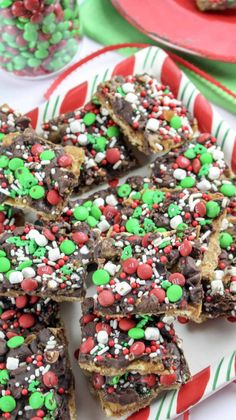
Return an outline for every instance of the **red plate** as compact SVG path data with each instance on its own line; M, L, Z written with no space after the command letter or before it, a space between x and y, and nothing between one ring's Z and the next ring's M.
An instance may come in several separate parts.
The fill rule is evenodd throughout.
M235 10L227 11L223 13L212 13L200 12L195 5L195 0L112 0L113 4L126 20L150 37L157 41L180 50L208 58L228 62L236 62L236 52L235 48L236 42L236 14Z

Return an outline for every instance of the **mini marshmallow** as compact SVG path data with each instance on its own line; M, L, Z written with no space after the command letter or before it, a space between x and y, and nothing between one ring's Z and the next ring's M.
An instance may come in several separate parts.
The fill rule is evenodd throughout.
M211 167L209 170L209 171L208 175L209 179L214 180L218 179L220 176L221 172L219 167Z
M159 128L160 124L159 120L158 120L154 118L152 118L148 119L145 129L146 128L148 130L153 131L151 132L156 132Z
M128 294L132 289L130 285L126 282L121 282L117 284L115 288L117 293L121 295L122 296L124 296Z
M82 255L86 255L90 252L88 247L85 245L84 245L80 248L80 252Z
M50 289L56 289L58 287L58 283L54 280L49 280L47 284Z
M60 260L61 254L59 248L51 248L48 253L48 257L49 261L53 261L53 262L58 260L59 258Z
M170 220L170 225L172 229L176 229L179 224L183 222L183 220L182 216L178 215L177 215Z
M20 283L22 282L24 277L23 276L22 272L20 271L14 271L10 273L9 277L9 281L11 284L15 284Z
M35 237L35 242L36 242L38 246L42 246L43 247L47 245L48 241L46 237L44 235L40 234L39 235Z
M110 227L110 224L105 220L101 220L103 221L99 222L97 226L100 231L103 232L107 231Z
M186 176L186 174L187 174L185 170L180 168L178 168L174 170L173 175L175 179L179 180L183 180Z
M102 330L98 332L97 336L97 340L99 344L107 344L108 340L109 339L108 334L105 330Z
M14 370L18 368L19 364L19 359L12 357L8 357L7 360L6 365L6 369L10 370Z
M70 130L73 134L82 131L81 128L81 122L80 124L79 120L75 120L71 122L70 125Z
M112 276L114 276L117 270L117 265L114 264L110 261L109 261L104 265L104 269Z
M219 149L215 149L213 152L213 158L215 161L224 160L224 152Z
M128 94L126 93L134 92L134 84L127 82L128 83L124 83L122 86L122 90L124 91L124 93Z
M231 282L230 287L230 292L232 293L236 293L236 282L234 281L235 282Z
M35 277L36 273L34 269L31 267L25 267L27 268L23 268L22 273L24 278L31 278Z
M105 202L103 198L100 197L98 198L93 201L93 205L95 205L99 207L101 206L105 206L104 205Z
M119 203L118 202L114 194L111 194L106 197L106 202L108 205L115 206Z
M95 157L95 161L98 163L99 163L103 160L105 159L105 153L99 152L98 152ZM95 166L95 165L96 164L92 165Z
M89 143L88 139L87 134L81 134L77 137L78 143L82 146L84 146L88 144Z
M203 179L203 180L197 183L197 187L201 192L205 192L210 190L211 188L211 184L207 179Z
M215 278L215 280L222 280L224 276L224 271L220 270L215 270L214 274Z
M213 295L217 294L224 295L224 286L222 281L220 280L214 280L212 281L211 282L211 294Z
M125 100L130 103L134 103L137 102L138 98L137 95L131 92L129 93L127 93L125 97Z
M158 328L152 327L147 327L145 330L145 339L148 340L153 341L151 340L156 341L158 340L160 336L160 332Z
M40 233L35 229L31 229L27 235L28 238L31 239L35 240L36 237L40 235Z

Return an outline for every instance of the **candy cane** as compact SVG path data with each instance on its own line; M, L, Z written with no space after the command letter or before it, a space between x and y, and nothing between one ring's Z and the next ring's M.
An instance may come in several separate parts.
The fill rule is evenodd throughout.
M221 358L218 362L211 365L194 375L190 381L177 390L168 391L162 394L151 406L139 411L139 412L129 416L127 420L157 420L172 419L185 412L189 409L212 395L235 380L236 376L236 350L228 355Z

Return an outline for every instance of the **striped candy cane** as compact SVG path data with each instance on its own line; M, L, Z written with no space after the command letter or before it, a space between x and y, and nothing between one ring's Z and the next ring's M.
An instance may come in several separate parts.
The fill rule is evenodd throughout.
M235 380L236 376L236 350L230 354L221 358L218 362L211 365L194 375L192 379L178 390L167 391L150 406L130 416L127 420L156 420L173 419L179 415L187 411L192 407L215 393Z
M209 132L216 137L218 142L225 154L226 161L236 174L236 133L222 118L186 76L177 66L167 53L156 46L145 48L114 66L110 67L90 78L84 82L74 87L64 94L53 94L48 101L41 106L27 113L32 119L34 128L40 130L41 123L62 113L72 111L77 108L83 106L91 97L96 90L99 83L109 78L113 75L118 74L125 75L146 72L155 77L163 83L169 85L174 94L183 102L186 107L198 120L200 130ZM68 75L68 77L73 77L73 72Z

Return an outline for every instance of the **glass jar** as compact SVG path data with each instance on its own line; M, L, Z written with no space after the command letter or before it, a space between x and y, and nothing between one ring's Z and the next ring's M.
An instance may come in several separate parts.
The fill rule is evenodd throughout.
M15 1L9 0L0 0L0 66L5 70L13 73L18 76L40 77L57 72L69 64L77 52L80 44L80 32L79 9L78 0L44 0L19 0Z

